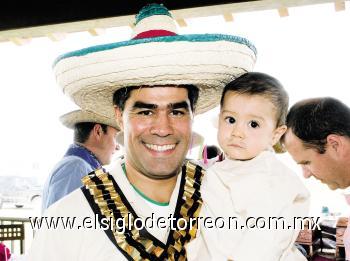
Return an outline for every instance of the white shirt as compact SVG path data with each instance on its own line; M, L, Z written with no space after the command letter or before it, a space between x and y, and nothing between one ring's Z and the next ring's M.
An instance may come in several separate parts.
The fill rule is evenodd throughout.
M50 230L44 228L37 231L31 247L28 253L28 260L37 261L61 261L63 260L86 261L122 260L126 260L124 256L110 240L103 230L97 229L73 229L63 229L61 224L58 229ZM82 220L86 217L93 219L95 215L80 188L50 206L44 214L44 216L53 217L76 217L76 222L82 223ZM130 184L121 167L119 161L110 168L110 173L116 181L138 216L142 218L151 217L154 210L141 198ZM196 238L186 245L188 260L213 260L209 252L215 253L215 250L209 250L210 246L205 242L205 235L198 229ZM181 175L179 175L172 195L169 204L169 212L174 213L177 201L178 193L181 179ZM166 229L161 229L154 227L147 231L165 244L169 231ZM202 205L201 215L206 216L213 214L207 214L208 208ZM228 196L227 191L224 195Z
M215 163L207 172L207 176L217 176L221 182L223 186L229 189L232 202L232 211L216 209L215 214L225 216L225 215L236 216L242 226L249 217L259 218L257 217L282 217L289 222L295 217L303 216L307 216L309 207L309 193L295 173L294 173L281 163L275 156L273 152L268 151L264 151L254 159L245 161L225 159L224 161ZM294 243L299 233L299 229L261 230L253 230L239 227L236 229L230 229L218 234L218 239L211 244L219 243L217 249L221 249L217 253L236 261L278 261L276 260L291 261L306 260L298 250L294 247ZM205 199L208 205L212 205L216 202L210 202L211 195L208 195Z

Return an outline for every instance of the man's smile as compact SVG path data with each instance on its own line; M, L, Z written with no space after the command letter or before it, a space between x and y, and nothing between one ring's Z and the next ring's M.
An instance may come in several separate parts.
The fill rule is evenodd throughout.
M175 148L176 144L171 144L159 145L155 144L143 143L147 148L153 151L158 152L162 152L172 150Z

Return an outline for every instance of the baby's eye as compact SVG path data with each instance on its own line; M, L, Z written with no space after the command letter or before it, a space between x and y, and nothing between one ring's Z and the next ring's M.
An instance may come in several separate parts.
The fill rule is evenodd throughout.
M258 128L259 126L259 124L255 121L251 121L249 124L250 127L254 128Z
M233 124L237 121L232 117L228 116L229 117L225 117L225 121L229 124Z

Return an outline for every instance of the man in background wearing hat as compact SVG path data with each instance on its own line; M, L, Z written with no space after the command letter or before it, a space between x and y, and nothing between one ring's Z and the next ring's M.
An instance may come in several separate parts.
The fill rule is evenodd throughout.
M81 178L96 169L100 168L104 165L109 164L113 154L118 147L116 142L116 138L119 128L115 120L87 111L77 110L61 116L60 119L64 126L74 130L74 142L69 148L62 159L57 163L47 179L43 191L42 212L57 201L74 190L82 186Z
M286 124L288 129L283 138L284 145L293 158L302 168L304 177L308 178L312 176L326 184L333 190L350 188L350 109L347 105L336 99L328 97L323 98L313 98L300 101L292 106L287 116ZM350 260L350 220L343 240L346 251L346 260ZM345 194L346 200L350 206L350 194Z
M115 115L124 134L125 159L111 164L110 174L100 170L90 174L83 179L84 187L75 191L48 209L47 215L51 217L77 217L75 229L64 229L62 224L55 230L41 228L36 234L28 260L195 260L219 260L210 245L205 243L206 233L201 233L197 219L199 215L208 217L213 210L205 205L206 192L211 189L216 196L215 208L232 209L228 192L215 177L207 177L199 166L184 160L190 145L194 112L202 113L218 105L223 86L242 73L252 70L255 60L255 48L245 39L233 36L212 34L198 35L177 35L175 23L167 9L161 5L153 4L143 8L137 16L133 40L88 48L59 57L55 64L56 79L64 90L81 108L93 110L109 117ZM82 224L88 220L94 224L96 219L98 225L88 229ZM106 229L100 229L106 220L111 222Z

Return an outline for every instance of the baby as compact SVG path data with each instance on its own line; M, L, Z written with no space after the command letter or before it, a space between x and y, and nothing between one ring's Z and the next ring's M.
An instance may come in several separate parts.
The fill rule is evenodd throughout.
M279 140L286 130L285 120L288 109L288 95L280 83L272 77L263 73L251 72L241 76L226 86L222 94L217 137L219 144L225 155L225 160L215 163L208 171L208 175L217 175L223 184L230 192L233 208L230 212L232 216L236 217L240 224L237 228L232 227L218 236L218 242L225 257L236 261L275 261L279 260L288 261L306 260L300 252L295 248L294 244L299 232L299 228L293 229L293 217L307 217L309 204L309 193L296 175L275 157L273 148L282 148L279 144ZM247 224L264 226L262 217L266 220L264 229L249 229L240 225L247 225L245 221L253 222ZM272 221L270 229L267 222L269 217L282 218L277 222ZM292 227L282 227L283 221ZM259 224L254 223L260 216Z

